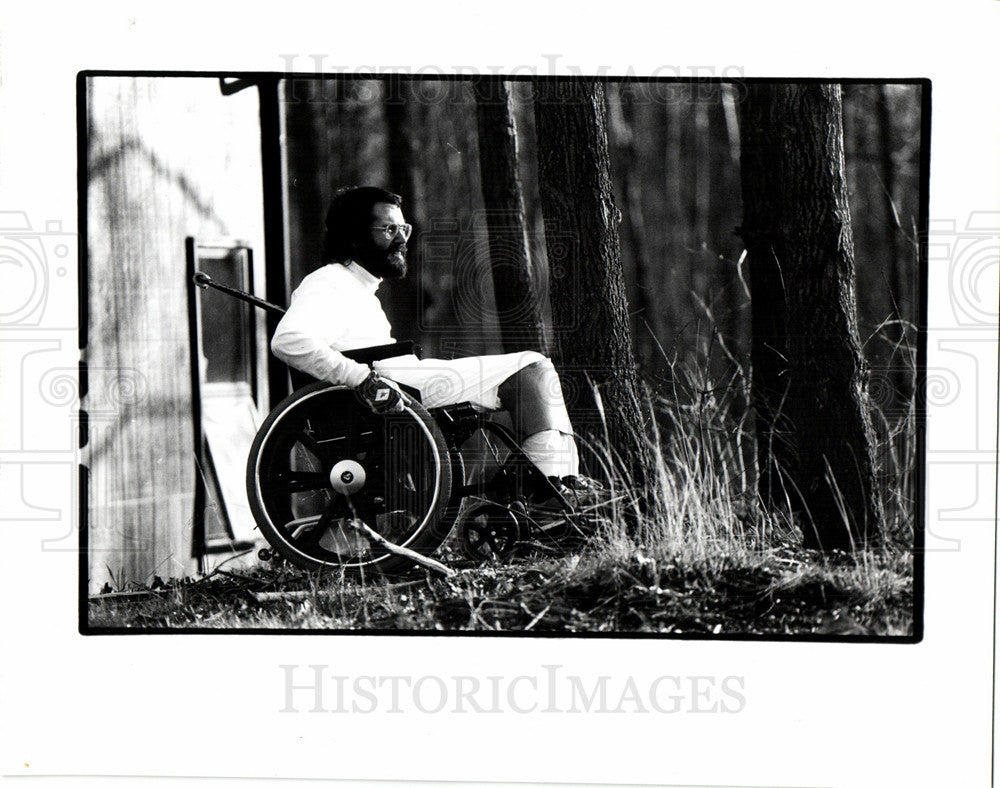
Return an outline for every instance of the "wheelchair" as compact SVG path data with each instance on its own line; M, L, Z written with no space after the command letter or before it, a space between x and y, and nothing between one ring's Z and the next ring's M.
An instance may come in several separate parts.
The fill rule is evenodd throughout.
M586 520L524 454L511 430L468 402L425 410L416 391L402 387L408 396L401 414L375 415L350 388L315 380L292 369L293 393L274 407L257 432L249 452L246 475L247 496L256 524L270 546L258 555L269 561L275 554L300 568L316 571L339 571L352 575L405 573L415 565L412 560L367 538L352 524L359 520L393 544L428 557L440 547L457 526L465 556L477 562L509 559L534 538L536 544L556 546L569 535L585 533ZM468 482L462 446L478 432L495 461L493 474ZM420 351L412 342L402 342L343 352L362 364ZM211 287L262 308L282 314L283 308L215 282L200 271L193 276L198 287ZM532 503L555 502L554 515L541 522L532 517Z

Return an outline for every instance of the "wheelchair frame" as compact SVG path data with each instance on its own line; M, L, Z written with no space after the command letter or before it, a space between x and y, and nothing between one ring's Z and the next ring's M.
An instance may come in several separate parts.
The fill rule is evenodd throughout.
M444 543L458 520L465 554L475 560L508 559L536 533L554 544L576 525L574 508L526 456L510 430L467 402L425 410L418 393L408 389L412 399L400 418L373 415L347 387L317 381L291 368L294 393L273 407L256 435L247 464L247 494L257 526L272 548L259 551L264 561L277 555L302 568L318 570L338 569L352 573L375 571L389 575L411 569L413 562L398 554L353 543L343 524L352 518L361 518L392 543L428 556ZM491 477L467 483L462 445L478 432L482 434L499 467ZM361 364L420 351L414 343L408 341L341 352ZM261 309L284 315L284 308L214 281L202 272L194 273L194 283L201 288L210 287ZM530 503L550 499L557 503L561 517L543 528L528 513ZM336 481L361 476L361 494L337 496ZM416 446L418 456L390 456L392 444ZM391 533L393 517L419 521L404 526L401 535ZM429 465L434 468L433 492L420 489ZM501 462L493 438L509 451L506 461ZM339 410L345 417L352 407L351 417L335 423L332 414ZM483 500L462 510L463 503L472 496ZM379 456L377 444L381 439L384 452Z

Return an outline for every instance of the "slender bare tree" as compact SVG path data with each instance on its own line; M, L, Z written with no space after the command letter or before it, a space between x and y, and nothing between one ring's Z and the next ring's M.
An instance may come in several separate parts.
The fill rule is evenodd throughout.
M501 78L479 77L472 82L476 103L481 186L489 240L490 264L495 300L504 352L524 350L547 351L539 298L540 286L531 261L525 224L523 199L518 175L517 138L508 90Z
M392 325L397 326L400 338L412 338L417 335L420 322L421 276L421 251L420 236L423 212L421 202L417 196L417 169L420 158L419 126L414 120L414 103L409 81L397 75L390 75L383 84L383 104L386 129L388 185L402 197L404 212L417 229L408 246L408 265L413 274L402 279L388 280L382 286L383 303Z

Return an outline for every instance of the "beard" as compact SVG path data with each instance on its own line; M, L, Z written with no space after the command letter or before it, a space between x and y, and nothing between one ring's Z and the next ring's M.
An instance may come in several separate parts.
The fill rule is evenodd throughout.
M407 264L406 260L407 248L406 243L395 243L387 249L383 249L370 245L357 248L354 255L355 261L373 275L381 279L397 279L405 277L407 272Z

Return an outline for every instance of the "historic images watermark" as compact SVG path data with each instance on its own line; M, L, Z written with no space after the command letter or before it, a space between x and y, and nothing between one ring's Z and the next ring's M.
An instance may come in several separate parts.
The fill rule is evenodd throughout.
M629 79L638 77L663 79L672 78L698 79L713 78L739 80L745 77L745 66L737 64L720 65L712 64L661 64L639 71L631 64L619 70L609 64L587 67L565 62L565 55L560 53L541 53L539 62L513 65L490 65L484 66L457 64L447 67L439 64L409 65L385 65L365 64L349 65L337 62L327 53L282 53L277 56L283 64L283 72L287 77L311 73L318 75L338 74L361 77L399 75L425 78L494 76L508 78L549 76Z
M414 713L425 714L737 714L747 707L746 680L743 675L689 675L663 674L651 677L599 675L585 676L563 670L563 665L541 665L536 672L513 675L439 674L347 675L326 664L280 664L279 668L280 694L279 713L390 714Z

